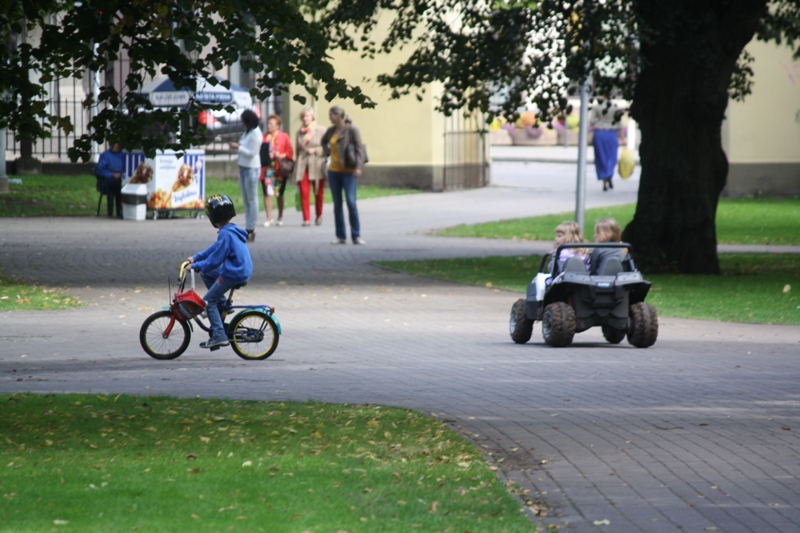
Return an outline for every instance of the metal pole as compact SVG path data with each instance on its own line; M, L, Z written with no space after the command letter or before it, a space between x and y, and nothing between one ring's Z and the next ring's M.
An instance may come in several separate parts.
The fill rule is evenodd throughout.
M9 185L8 176L6 172L6 129L0 129L0 194L5 194L9 192Z
M578 148L578 162L577 179L576 198L575 219L581 230L583 232L585 220L585 203L586 181L587 142L588 138L588 86L591 81L587 78L580 86L580 114Z
M91 74L92 107L90 109L90 122L98 113L98 104L100 88L100 71L93 71ZM99 161L100 147L97 142L93 140L91 148L91 161L96 164ZM96 56L99 44L93 44L93 52Z

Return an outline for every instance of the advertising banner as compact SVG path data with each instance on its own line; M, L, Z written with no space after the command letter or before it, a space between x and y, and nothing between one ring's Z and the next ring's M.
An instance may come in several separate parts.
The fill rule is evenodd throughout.
M147 210L202 210L204 206L205 166L205 150L188 150L179 158L171 151L160 152L153 159L145 158L144 154L135 152L126 155L126 174L131 176L128 184L146 184L148 193Z

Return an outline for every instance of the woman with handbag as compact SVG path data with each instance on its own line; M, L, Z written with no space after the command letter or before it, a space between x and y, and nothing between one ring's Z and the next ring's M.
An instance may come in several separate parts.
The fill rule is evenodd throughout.
M365 151L358 128L352 125L350 117L346 114L341 106L334 106L330 109L329 117L333 125L327 130L322 140L322 146L326 155L330 157L327 176L333 199L336 238L331 244L346 244L346 236L342 197L343 191L348 209L351 236L353 244L361 245L367 242L360 237L360 222L356 202L357 180L361 175L365 159Z
M268 227L274 223L280 227L283 223L284 199L286 184L294 169L293 150L288 134L280 130L282 120L278 115L270 114L267 120L267 133L263 135L262 146L262 166L260 181L261 179L266 216L264 227ZM272 195L277 197L278 218L277 222L273 222L272 211Z
M621 117L623 112L608 96L599 98L598 104L591 109L589 125L594 128L593 141L595 166L598 180L603 182L603 192L614 188L612 179L617 166L618 150L621 137L624 142L624 131L622 127Z
M325 154L321 142L326 129L316 123L314 110L309 107L304 107L300 115L302 125L298 130L295 144L296 150L295 181L298 185L303 216L303 226L310 226L310 194L313 186L315 203L316 225L320 225L322 221L325 181Z

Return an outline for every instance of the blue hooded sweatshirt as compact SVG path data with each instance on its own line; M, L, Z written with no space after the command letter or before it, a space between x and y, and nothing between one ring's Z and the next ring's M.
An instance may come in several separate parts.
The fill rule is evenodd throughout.
M192 268L204 272L211 271L219 267L219 274L224 280L233 284L242 284L248 282L251 276L253 268L250 253L246 245L247 232L231 222L219 230L217 241L202 252L197 253L194 257Z

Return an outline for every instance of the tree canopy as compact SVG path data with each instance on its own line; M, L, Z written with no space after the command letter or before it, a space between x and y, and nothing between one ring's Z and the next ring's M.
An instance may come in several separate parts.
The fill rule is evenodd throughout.
M358 50L368 56L406 46L411 48L409 59L377 79L399 95L423 92L432 81L441 82L438 105L442 112L473 111L512 115L524 106L535 105L541 118L551 118L567 109L567 98L591 74L594 96L612 95L631 101L631 116L638 121L642 134L639 153L642 169L636 215L622 236L633 244L639 263L652 270L718 274L715 223L716 207L728 173L728 160L722 148L721 127L730 98L742 99L751 91L752 58L744 48L754 37L794 45L800 37L800 0L527 0L488 0L470 3L459 0L416 0L408 3L389 0L352 0L345 2L318 1L316 7L325 12L325 27L331 42L341 49ZM389 33L377 39L375 29L387 12L391 14Z
M96 71L125 53L132 65L122 91L107 83L100 88L98 100L84 103L101 109L69 154L74 159L88 157L92 140L101 143L114 134L128 147L187 149L203 132L197 124L184 127L176 140L141 135L149 122L167 122L176 130L182 112L152 112L137 92L147 77L162 74L193 89L194 80L236 62L258 75L254 95L263 99L275 90L293 84L304 86L311 97L348 98L365 107L374 105L360 88L336 77L327 53L332 48L359 52L364 58L406 47L412 50L406 61L376 79L399 96L427 91L430 83L439 81L438 108L445 113L472 112L513 114L526 105L534 103L543 119L565 111L568 96L591 73L595 94L614 94L632 102L631 114L642 130L640 154L642 169L636 215L623 235L652 269L699 273L718 273L715 224L716 205L727 178L728 162L721 143L721 126L730 97L743 98L749 91L752 59L743 48L754 37L794 45L800 37L800 0L476 0L274 0L266 3L231 0L9 0L0 7L0 32L6 44L0 51L0 124L32 139L48 136L51 128L72 129L70 117L49 113L45 85L51 80ZM194 101L188 107L191 116L204 106ZM388 21L388 32L377 31L381 22ZM39 30L39 40L26 36Z
M0 7L0 33L5 45L0 50L0 95L0 125L31 139L47 138L55 127L70 133L74 127L70 117L48 111L47 83L68 77L84 78L124 55L130 60L130 71L119 89L109 79L101 84L96 102L89 96L83 106L96 106L98 111L85 134L78 137L69 157L88 159L92 140L101 143L114 136L126 147L142 148L151 153L157 148L186 149L202 136L200 124L181 121L187 115L195 117L202 108L214 107L191 100L186 110L156 111L137 92L148 78L167 74L176 86L195 90L197 76L209 79L215 72L238 61L244 69L256 73L256 88L250 92L261 100L291 83L305 87L312 97L347 98L364 107L373 105L359 88L336 76L328 57L328 43L318 24L306 18L295 1L250 2L237 0L9 0ZM143 130L153 123L168 124L172 131L181 131L176 139L142 136Z

